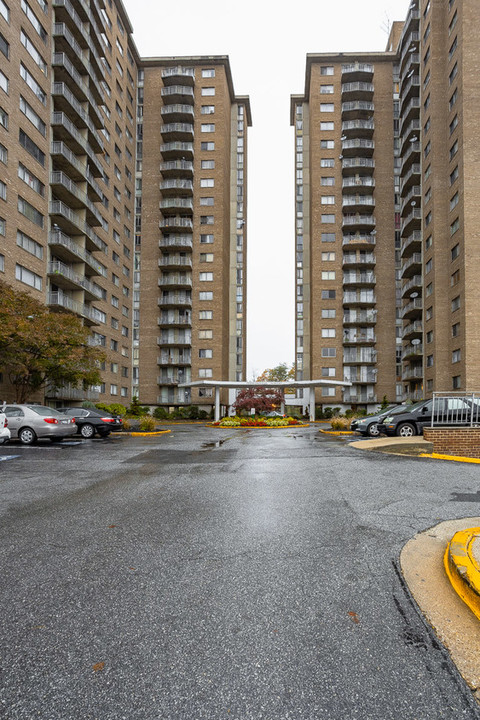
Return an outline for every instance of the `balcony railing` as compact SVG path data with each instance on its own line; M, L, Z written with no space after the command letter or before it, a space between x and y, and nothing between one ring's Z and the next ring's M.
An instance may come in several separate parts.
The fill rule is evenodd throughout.
M163 236L159 241L159 247L162 249L170 248L172 249L177 248L188 249L192 249L193 245L193 241L191 236L187 235L173 234L169 236Z
M352 310L344 314L343 318L343 322L345 325L358 324L372 324L376 323L377 315L377 310Z
M61 276L67 280L69 284L82 288L86 291L93 297L97 299L101 299L101 291L94 286L86 277L78 275L73 269L64 263L57 261L53 261L48 263L48 274L51 276ZM62 284L62 281L55 284Z
M94 309L89 306L78 302L74 300L69 296L60 291L49 293L48 299L49 305L61 307L85 318L90 321L90 324L98 324L97 316Z

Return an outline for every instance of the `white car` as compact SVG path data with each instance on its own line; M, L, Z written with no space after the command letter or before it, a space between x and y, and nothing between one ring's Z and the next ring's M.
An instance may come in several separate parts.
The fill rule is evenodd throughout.
M11 436L11 433L7 426L8 426L8 421L5 414L0 411L0 444L7 443Z

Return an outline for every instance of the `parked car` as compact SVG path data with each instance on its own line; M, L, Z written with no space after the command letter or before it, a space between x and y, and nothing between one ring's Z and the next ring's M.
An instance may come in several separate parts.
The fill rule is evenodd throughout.
M433 400L426 400L411 405L401 406L384 417L382 422L377 425L380 432L390 436L396 435L405 437L421 435L424 427L432 425L432 411L434 411L434 426L470 425L473 411L474 423L480 418L480 408L468 398L460 397L435 398L435 407L433 407Z
M9 440L11 436L11 432L8 428L8 421L4 412L0 411L0 444L4 444Z
M37 438L48 438L52 441L58 441L75 434L77 430L74 419L69 418L48 406L28 404L13 404L4 406L3 411L7 420L12 439L17 438L25 445L30 445L36 442Z
M263 413L263 416L266 417L272 417L270 418L277 417L284 418L285 416L285 414L283 414L277 411L270 411L267 413Z
M94 437L95 433L102 437L106 437L113 431L119 431L123 429L123 419L119 416L114 416L107 412L78 407L71 407L69 408L60 408L58 411L70 417L72 417L78 429L78 433L84 438L88 439Z
M376 414L357 418L352 421L350 428L352 430L371 437L378 437L380 433L378 427L378 423L382 421L382 419L392 411L400 406L397 404L392 404Z

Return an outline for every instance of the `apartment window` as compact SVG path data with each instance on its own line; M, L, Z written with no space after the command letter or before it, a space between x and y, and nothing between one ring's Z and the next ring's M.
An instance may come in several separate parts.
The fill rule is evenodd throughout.
M9 57L9 44L6 39L3 35L4 34L0 33L0 50L8 60Z
M335 252L322 252L322 261L326 262L335 261L336 256Z
M10 21L10 11L8 5L3 1L5 0L0 0L0 14L6 21L8 24Z
M322 290L321 293L321 299L324 300L335 299L336 297L336 291L334 290Z
M424 133L426 133L429 131L431 124L431 119L429 116L428 118L424 125Z
M214 240L214 238L213 234L201 234L200 237L200 243L203 244L212 244Z
M431 49L430 51L430 46L429 46L424 56L423 62L424 66L426 65L430 57Z
M425 273L428 274L432 269L433 264L433 260L431 259L430 259L426 262L425 267Z
M429 69L428 71L423 82L423 89L425 90L430 81L431 74Z
M335 223L335 215L333 214L321 214L321 222L324 224L331 224Z
M32 205L19 195L17 205L18 211L28 219L43 229L44 223L44 216Z
M452 287L457 285L460 281L460 272L461 271L457 270L455 272L451 274L451 285Z
M209 215L207 216L201 216L200 219L200 224L203 225L210 224L214 224L214 216Z
M32 173L21 163L19 163L18 170L18 177L36 192L43 197L45 196L45 185Z
M426 343L429 344L433 341L433 331L428 331L426 334Z
M321 333L322 338L333 338L336 336L336 332L334 328L322 328Z
M321 350L321 357L336 357L336 348L326 347L322 347Z
M201 264L203 262L209 263L213 262L214 257L213 253L200 253L200 260Z
M429 22L423 36L423 42L425 43L429 36L431 31L431 23Z
M449 60L451 60L453 55L455 52L457 48L458 42L458 36L456 36L449 50ZM458 65L455 65L455 69L457 66Z
M213 188L215 183L213 178L204 178L200 180L200 187L203 188Z
M0 108L0 125L6 129L8 130L8 114L1 106Z
M204 133L210 133L215 131L215 124L213 123L202 123L201 126L201 132Z
M215 69L213 68L208 68L206 69L202 69L202 78L211 78L215 77Z
M457 349L452 352L452 364L455 363L460 362L461 358L461 350L459 349Z
M6 234L6 221L4 218L0 217L0 235L5 236Z
M332 103L321 103L320 106L320 111L323 112L334 112L334 104Z
M321 85L320 88L320 94L333 94L334 92L334 86L332 85Z
M429 283L426 287L425 289L425 293L426 297L429 297L433 292L433 283Z
M211 291L203 291L199 292L199 300L202 301L209 301L213 300L213 292Z
M335 377L336 373L336 369L333 367L322 367L321 370L321 376L324 377Z
M334 309L322 309L322 312L321 317L324 319L331 319L336 317L336 310Z
M0 199L6 201L7 197L7 188L6 183L0 180Z
M458 243L451 249L451 261L454 261L458 256L459 258L460 251L460 247Z
M427 192L425 194L425 204L427 204L430 200L432 195L432 191L431 188L428 188Z
M459 201L459 195L458 190L451 199L450 202L450 211L454 209L458 203Z
M321 279L324 280L335 280L336 274L335 276L335 271L322 271L321 275Z
M326 205L331 205L335 204L335 196L321 196L321 204Z
M321 233L321 242L335 242L336 237L334 233Z
M425 171L425 182L428 179L431 173L431 164L429 164Z
M461 388L461 376L459 375L457 376L453 376L452 379L452 387L453 389L457 389Z
M201 169L214 169L215 167L215 161L213 160L202 160L201 163Z
M37 129L45 138L46 136L46 124L38 115L33 109L23 96L20 96L20 110Z
M334 147L334 140L321 140L320 143L320 147L323 149L333 149Z
M431 247L433 242L433 238L431 234L425 241L425 249L427 250Z
M334 159L332 158L322 158L320 162L320 166L323 167L327 167L331 168L334 167ZM333 184L335 183L330 183Z
M335 177L329 176L324 176L326 177L321 177L321 185L324 186L331 186L335 185Z
M213 376L213 370L210 368L200 368L198 372L199 374L199 378L212 378Z
M425 111L429 108L431 100L430 93L429 93L425 101L424 102L424 111Z
M21 42L28 52L43 74L47 76L47 65L42 55L38 52L26 33L21 29Z
M460 333L460 323L458 322L452 325L452 337L458 337L458 336Z
M215 110L215 106L213 105L202 105L201 108L201 114L214 114Z
M25 284L38 290L42 290L42 279L40 276L24 267L19 264L16 264L16 271L15 273L16 279Z
M450 99L449 104L449 109L451 110L455 104L457 100L458 94L458 89L456 88Z
M332 66L321 66L320 71L321 75L325 76L326 75L333 75L334 73L334 67Z
M333 131L334 129L334 122L331 122L324 121L320 122L320 130L323 131Z
M426 158L429 154L431 150L431 141L429 141L425 147L424 150L424 157Z
M45 165L45 154L36 144L24 131L20 129L19 132L19 142L30 155L38 162L44 167Z
M451 311L453 312L459 309L460 307L460 296L456 296L451 302Z
M202 281L213 281L213 273L211 272L202 272L200 273L199 274L199 280Z
M432 211L431 211L426 215L425 220L425 226L428 227L432 220Z
M449 35L451 34L456 24L458 19L458 14L456 9L455 12L449 25Z
M456 62L449 75L449 84L451 85L453 82L458 72L458 63Z
M201 90L201 95L204 96L215 96L215 88L213 87L203 87Z
M9 81L6 75L0 70L0 89L4 91L7 95L8 93L9 85Z
M426 366L429 367L433 367L434 362L434 358L433 354L431 354L427 356L426 361Z
M458 151L458 139L457 139L452 146L449 153L450 157L450 159L451 161Z
M199 330L198 335L199 339L213 339L213 330L209 329L202 329L204 330Z
M433 308L431 305L426 311L426 319L427 321L433 318Z
M457 165L450 175L450 185L452 185L457 179L459 174L458 165Z
M209 320L213 319L213 311L211 310L203 310L199 311L199 319L202 320Z
M21 0L21 6L23 11L26 15L33 27L44 43L46 43L47 39L47 33L45 29L38 19L34 12L30 6L25 0Z
M213 350L211 349L199 349L199 358L203 358L210 359L213 357Z
M453 133L456 128L458 124L458 115L456 114L453 119L449 125L449 131L450 135Z
M451 236L459 229L460 221L459 223L459 218L456 218L452 224L450 226L450 234Z
M0 270L1 272L5 272L5 256L2 254L0 254Z
M215 147L215 143L213 142L201 142L201 150L204 151L214 151Z

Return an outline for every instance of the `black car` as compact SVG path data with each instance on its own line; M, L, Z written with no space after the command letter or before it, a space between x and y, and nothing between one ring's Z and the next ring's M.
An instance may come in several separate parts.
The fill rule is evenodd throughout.
M72 407L68 408L59 408L58 411L74 418L79 434L84 438L92 438L96 433L101 437L106 437L113 431L119 431L123 429L123 419L119 416L114 416L107 412L79 407Z
M371 437L378 437L380 433L378 429L378 423L382 421L383 417L389 414L394 409L401 407L397 404L393 404L388 406L376 414L356 418L351 423L350 429L352 430Z
M383 418L382 422L377 425L380 432L390 436L397 436L408 437L423 434L423 429L432 425L432 411L434 415L434 426L470 425L472 420L476 423L480 417L479 406L468 398L460 397L435 398L435 407L432 400L425 400L411 405L403 406L393 410Z

